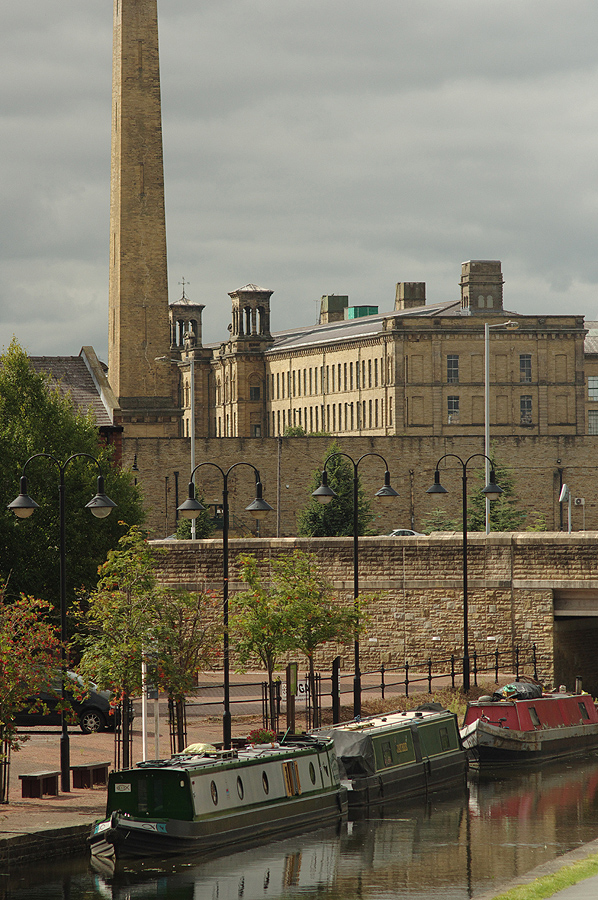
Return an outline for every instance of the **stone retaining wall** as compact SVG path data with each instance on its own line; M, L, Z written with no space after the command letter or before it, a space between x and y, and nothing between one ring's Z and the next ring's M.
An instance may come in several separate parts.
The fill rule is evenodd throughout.
M592 593L596 594L594 615L598 615L598 534L586 532L569 535L539 533L469 534L468 575L469 649L483 656L498 648L501 654L512 654L516 645L526 649L536 644L540 678L547 684L557 680L572 685L576 675L582 675L585 686L598 688L598 662L592 649L598 618L592 618ZM431 656L432 661L463 653L463 568L462 535L451 533L438 533L422 538L363 537L359 539L360 593L376 595L368 604L369 623L360 643L363 670L385 666L420 665ZM306 539L288 538L274 539L248 538L229 541L230 594L243 589L236 560L240 553L254 553L267 580L273 559L298 549L315 554L325 575L330 579L341 603L353 602L353 546L351 538ZM153 542L167 550L159 563L161 581L197 590L222 591L222 548L221 539L194 542ZM558 626L571 621L573 628L555 627L555 593L566 592L568 597L583 590L590 614L585 618L559 620ZM334 656L340 653L343 670L350 671L353 664L352 646L329 645L317 654L317 666L328 669Z

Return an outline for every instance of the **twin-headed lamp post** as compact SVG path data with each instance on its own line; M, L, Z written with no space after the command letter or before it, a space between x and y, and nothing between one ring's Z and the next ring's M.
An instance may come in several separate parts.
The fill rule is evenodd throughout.
M233 470L240 466L247 466L255 472L256 498L245 508L259 521L273 509L262 497L262 485L259 472L255 466L246 462L235 463L226 471L214 462L203 462L193 468L190 479L188 497L177 509L182 517L192 520L196 519L205 508L195 497L194 477L197 470L207 465L218 470L223 478L223 629L223 671L224 693L223 732L223 749L230 749L232 742L232 730L230 706L230 672L228 627L229 623L229 612L228 591L229 587L228 570L229 505L228 500L228 477Z
M66 676L67 622L66 581L66 525L65 502L65 471L72 461L81 457L91 460L97 467L100 473L97 478L97 494L85 505L96 518L105 518L116 505L104 492L104 479L98 459L86 453L74 453L62 464L50 453L39 453L32 456L25 462L20 483L20 492L17 498L7 506L20 518L28 518L39 506L28 494L25 470L33 460L41 458L49 459L59 470L59 523L60 592L62 686L61 732L60 751L61 773L61 791L70 792L70 752L67 722L65 712L67 701L65 680Z
M462 521L463 543L463 676L463 693L469 692L470 686L470 663L468 643L468 579L467 556L467 466L472 459L479 457L483 458L491 465L489 481L481 491L489 501L496 501L504 491L495 482L495 473L490 459L484 454L478 453L474 454L464 461L461 457L455 454L449 453L443 455L436 464L434 483L426 492L430 494L445 494L449 492L441 485L439 466L444 459L454 458L462 465Z
M328 474L327 467L331 460L340 456L347 458L353 466L353 586L354 603L356 607L359 594L358 534L358 489L359 485L358 472L359 464L367 457L376 457L382 460L385 466L385 478L383 487L374 495L383 501L395 498L399 495L390 484L390 475L387 462L381 455L373 452L367 453L355 460L345 452L336 452L327 457L321 477L321 484L311 495L322 504L329 504L337 495L328 484ZM359 637L356 633L354 645L355 672L354 677L354 718L361 717L361 682Z

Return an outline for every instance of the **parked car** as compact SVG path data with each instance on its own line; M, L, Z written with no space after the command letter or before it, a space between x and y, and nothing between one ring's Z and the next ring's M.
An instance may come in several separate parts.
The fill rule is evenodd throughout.
M80 690L85 690L85 684L82 678L74 672L68 671L67 676L78 687L77 692L68 689L68 699L73 709L73 713L84 735L106 730L115 730L115 717L110 704L110 692L97 689L96 684L90 683L86 694L81 694ZM22 726L49 725L59 725L61 721L61 681L57 677L46 689L37 694L27 698L26 706L15 718L15 724Z
M397 537L400 536L426 536L422 534L410 529L399 528L394 530L390 532L389 536Z

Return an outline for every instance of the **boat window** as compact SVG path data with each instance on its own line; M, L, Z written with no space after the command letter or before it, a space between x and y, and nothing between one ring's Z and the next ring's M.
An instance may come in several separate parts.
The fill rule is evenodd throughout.
M211 781L210 788L212 800L215 806L218 802L218 793L217 788L214 781Z
M393 763L392 751L390 741L385 741L387 742L382 742L382 748L383 762L385 766L391 766Z
M584 702L578 702L579 709L583 720L589 720L589 713Z
M301 795L301 790L297 763L293 760L289 761L283 763L283 777L287 796Z
M244 796L244 788L242 780L240 776L238 776L237 779L237 791L239 798L239 799L243 800Z
M539 717L535 708L530 706L529 710L531 721L534 727L539 727L541 724Z
M448 751L450 748L450 741L447 727L441 727L439 730L440 742L442 751Z
M316 781L316 777L315 768L312 761L311 763L310 761L309 768L309 773L312 784L314 784L315 786Z
M262 782L264 791L267 795L269 792L269 785L268 778L266 772L262 772Z

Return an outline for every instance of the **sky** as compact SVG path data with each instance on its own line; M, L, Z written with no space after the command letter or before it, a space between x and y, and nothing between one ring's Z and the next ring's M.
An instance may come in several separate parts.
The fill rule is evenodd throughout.
M373 305L390 312L398 281L426 281L428 303L458 300L462 260L501 259L505 283L504 308L526 314L576 314L598 320L598 4L593 0L229 0L158 0L159 17L170 300L180 297L183 277L187 297L204 305L204 343L226 339L230 313L229 292L249 282L271 290L272 330L314 324L322 294L349 294L349 305ZM0 0L0 346L6 347L14 336L31 355L72 355L88 344L107 359L112 0Z

